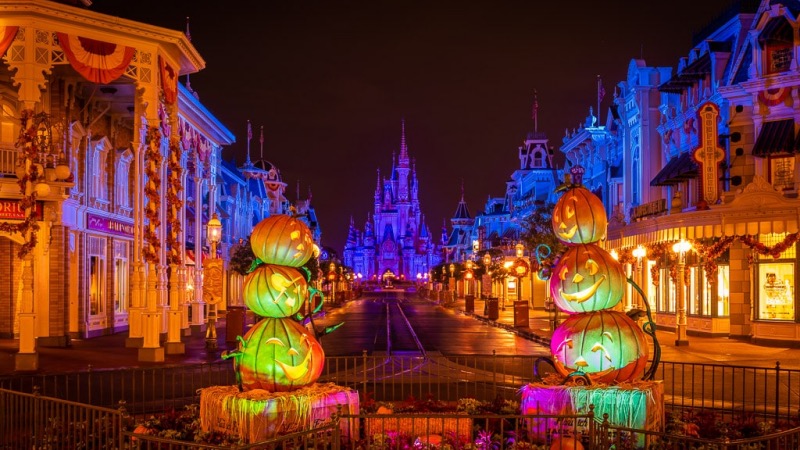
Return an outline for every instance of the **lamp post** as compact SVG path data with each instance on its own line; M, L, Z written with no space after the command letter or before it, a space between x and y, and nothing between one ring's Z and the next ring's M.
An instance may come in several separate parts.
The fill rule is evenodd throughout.
M520 262L524 263L524 245L520 241L515 247L515 253L517 260L515 263L515 271L517 275L518 280L517 285L517 300L520 301L522 300L522 287L521 280L527 273L527 266L524 274L520 275Z
M483 256L483 263L484 265L485 273L484 277L482 281L482 284L488 279L491 284L490 270L491 260L491 256L489 252L487 251ZM486 289L485 288L481 290L483 290L485 293ZM491 296L491 287L490 290L490 295L488 296Z
M217 350L216 315L216 305L222 300L222 260L217 257L217 244L221 241L222 229L222 225L216 213L214 213L209 221L207 225L207 237L210 247L210 253L209 257L203 261L204 269L203 296L205 301L208 305L207 328L205 337L207 350L212 351Z
M450 277L448 280L448 289L452 288L453 293L452 294L452 298L455 299L456 295L456 290L457 282L454 277L455 269L455 265L451 262L448 267ZM447 301L451 299L446 299L446 301Z
M686 304L684 280L685 262L685 255L691 248L691 244L683 239L673 245L672 249L676 254L678 258L677 282L676 337L675 346L688 346L687 325Z
M471 285L473 282L473 272L472 272L474 265L472 259L467 259L465 263L467 271L465 275L465 279L469 280L469 284L465 284L465 294L470 294L471 291L474 291L474 289L470 289ZM471 293L474 295L474 292Z
M639 281L640 286L644 286L644 267L642 266L644 257L646 256L646 249L642 245L638 245L632 252L632 256L636 259L636 271L639 275ZM640 297L636 297L641 299L637 300L637 307L641 308L643 305L639 301L646 301L646 299L642 299Z
M331 303L335 303L336 300L335 295L335 290L336 270L336 266L334 262L330 262L328 269L328 279L330 283L331 287Z

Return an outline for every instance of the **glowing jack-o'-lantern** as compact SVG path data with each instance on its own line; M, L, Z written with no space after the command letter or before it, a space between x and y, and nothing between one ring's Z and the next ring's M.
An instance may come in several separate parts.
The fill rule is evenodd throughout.
M243 299L248 308L263 317L289 317L300 311L308 294L308 286L305 278L299 270L290 267L262 264L246 276L243 287Z
M320 344L306 328L291 319L277 318L266 318L254 325L244 337L237 354L238 368L243 390L264 389L273 392L281 392L292 391L313 384L320 377L324 364L324 353Z
M637 324L625 314L617 311L600 311L592 313L571 315L554 332L551 341L551 351L557 371L565 376L575 372L584 372L593 382L612 383L633 380L641 376L645 369L649 352L644 334Z
M304 222L287 215L275 215L262 220L253 228L250 240L253 252L262 262L293 267L300 267L310 259L314 252L314 244L311 232Z
M626 280L622 266L608 252L594 244L582 244L569 248L562 256L559 262L555 267L550 283L551 296L558 307L567 313L590 312L606 309L615 306L623 297Z
M605 209L600 199L585 187L575 186L567 190L558 201L553 209L552 224L555 235L560 240L568 244L585 244L599 241L605 237L608 223Z

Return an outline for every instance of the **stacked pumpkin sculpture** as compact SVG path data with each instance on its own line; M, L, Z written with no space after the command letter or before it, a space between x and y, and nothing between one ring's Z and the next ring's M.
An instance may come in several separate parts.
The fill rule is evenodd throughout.
M553 210L552 223L555 235L569 247L553 270L549 292L557 307L570 316L554 331L551 342L551 351L557 371L563 376L571 378L580 383L617 383L636 379L643 374L648 360L648 347L643 331L627 314L610 310L622 300L626 285L626 278L621 264L596 243L605 237L607 223L606 211L600 199L580 184L580 170L573 170L575 184L568 185Z
M235 360L241 389L245 391L260 389L276 392L292 391L314 384L321 374L324 363L324 351L313 334L293 318L301 309L309 294L308 280L300 269L313 255L312 233L302 221L286 215L276 215L263 220L254 227L250 240L253 253L262 263L248 274L244 282L243 295L245 304L256 314L265 318L254 325L240 341L239 349L231 355Z

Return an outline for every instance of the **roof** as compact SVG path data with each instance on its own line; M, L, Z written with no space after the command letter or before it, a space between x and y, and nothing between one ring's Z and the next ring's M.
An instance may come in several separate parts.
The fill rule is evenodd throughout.
M753 147L752 152L752 156L765 157L774 154L778 154L793 153L797 151L794 129L794 119L786 119L784 120L770 121L763 124Z
M468 210L466 203L462 196L462 198L458 205L453 219L471 219L471 216Z
M658 87L660 92L679 93L688 87L693 85L696 81L704 78L711 70L711 60L710 53L705 53L687 66L679 73L674 76Z

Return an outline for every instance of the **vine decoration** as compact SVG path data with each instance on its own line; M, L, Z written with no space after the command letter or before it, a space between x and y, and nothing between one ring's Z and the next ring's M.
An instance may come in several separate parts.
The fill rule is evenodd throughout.
M183 189L181 182L182 172L182 168L180 163L181 155L181 151L178 139L171 139L168 166L167 215L167 219L169 227L169 231L166 242L169 249L167 260L167 264L180 264L181 260L179 240L178 238L182 230L180 218L180 212L183 206L183 202L180 195Z
M0 231L8 233L19 233L23 235L30 232L27 242L23 243L17 255L21 260L33 251L37 243L37 232L40 228L36 216L36 204L37 192L33 189L26 196L26 186L28 182L33 184L41 180L44 174L39 172L39 166L35 163L39 158L39 149L37 141L37 124L46 119L47 115L43 113L36 114L31 110L22 110L20 120L20 132L14 147L21 152L22 161L31 161L27 168L25 173L18 181L22 197L19 202L20 209L27 212L22 222L13 224L6 222L0 223Z
M749 248L760 256L770 256L775 259L780 259L780 255L800 240L800 232L787 234L783 240L772 246L767 245L759 241L757 236L751 235L741 235L725 236L711 241L699 240L692 242L693 247L702 258L704 271L708 283L714 282L718 269L718 260L731 246L734 242L738 241ZM665 255L669 256L670 260L674 259L669 249L674 242L662 242L646 245L647 259L655 262L651 269L651 281L654 286L659 286L659 273ZM675 264L670 263L670 277L673 282L677 280L677 268ZM632 263L626 256L628 249L622 249L620 253L620 263ZM690 273L688 267L684 271L685 281L689 281ZM748 256L748 263L752 265L754 261L752 254Z
M157 235L156 230L160 225L159 215L160 205L160 197L159 193L161 186L161 177L159 172L159 168L163 160L160 150L162 135L159 128L152 126L148 128L147 139L148 145L145 151L145 174L148 180L143 191L148 201L145 211L145 215L148 220L148 224L144 228L144 238L145 244L143 250L143 254L146 261L154 264L158 262L158 253L161 245Z

